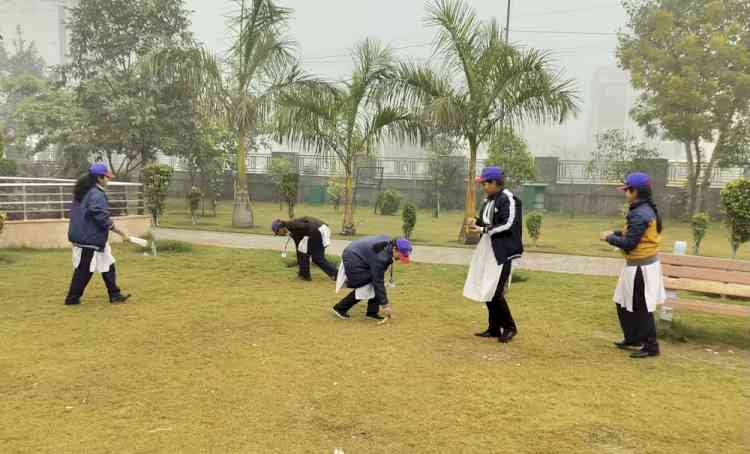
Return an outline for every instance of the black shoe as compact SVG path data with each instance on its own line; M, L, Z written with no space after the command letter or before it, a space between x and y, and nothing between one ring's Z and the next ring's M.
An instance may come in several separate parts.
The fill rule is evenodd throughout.
M81 303L80 299L75 299L77 300L66 300L64 304L67 305L80 305Z
M660 355L660 351L651 351L643 349L639 350L640 351L635 352L630 355L631 358L640 358L655 357Z
M499 336L498 341L501 343L507 343L511 341L517 334L517 330L503 330L502 334Z
M350 319L350 316L346 313L340 311L334 307L333 306L332 311L335 315L341 319L346 320Z
M367 313L366 318L369 319L377 321L381 321L385 319L385 317L381 316L378 314L368 314Z
M124 295L120 293L113 295L110 296L110 303L113 304L118 304L125 303L131 296L130 294L126 294Z
M638 342L630 342L623 340L622 341L618 341L613 343L616 347L621 349L628 350L632 348L641 348L642 344Z
M307 276L298 275L298 279L302 280L303 281L311 282L312 280L312 278L308 276L306 277Z
M475 333L475 336L485 338L495 338L499 337L499 333L488 329L488 330L479 333Z

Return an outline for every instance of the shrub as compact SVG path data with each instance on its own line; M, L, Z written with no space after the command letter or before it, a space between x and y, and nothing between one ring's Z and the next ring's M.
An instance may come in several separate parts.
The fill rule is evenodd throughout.
M160 253L171 253L175 254L184 253L189 253L193 251L193 244L175 240L156 240L156 250ZM141 252L148 253L152 252L151 244L153 240L152 237L149 241L149 247L141 248Z
M394 190L386 190L378 195L375 206L375 213L378 213L382 215L395 215L399 210L402 201L402 197L400 193Z
M345 182L340 178L329 178L327 188L327 193L330 200L333 203L334 209L338 213L340 206L345 190Z
M537 243L540 238L543 220L543 213L539 212L532 212L527 215L526 220L526 225L528 234L532 238L533 244L536 248Z
M0 158L0 176L17 176L17 165L15 161L7 159Z
M294 218L294 208L298 197L299 183L299 176L298 169L288 158L273 158L271 164L270 175L279 192L287 204L289 218Z
M417 220L417 212L415 207L412 202L407 202L403 208L402 215L402 219L403 223L402 227L404 235L407 239L410 239L415 227Z
M732 258L736 258L737 251L742 244L750 240L750 180L746 179L738 179L728 184L721 192L721 203L722 209L726 216L725 221L730 234L730 241L732 252Z
M2 212L0 212L0 234L2 234L4 223L7 217L6 213Z
M522 271L516 271L518 270L514 271L511 278L511 282L514 283L518 283L527 282L530 278L528 274Z
M700 255L700 245L706 234L710 220L710 215L707 213L699 213L692 216L691 222L693 241L693 255Z
M158 164L150 164L143 168L141 177L143 184L144 195L147 209L151 212L155 226L159 226L160 215L164 210L166 198L167 198L169 185L174 171L171 166Z

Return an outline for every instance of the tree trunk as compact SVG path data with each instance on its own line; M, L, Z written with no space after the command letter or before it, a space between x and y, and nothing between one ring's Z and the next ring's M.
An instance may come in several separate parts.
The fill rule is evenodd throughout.
M244 127L240 127L238 137L237 162L237 175L235 185L235 192L232 221L232 226L238 228L247 228L253 226L253 213L251 208L247 186L246 155L246 146L247 132Z
M476 168L478 145L475 140L470 140L470 153L468 175L466 183L465 208L463 224L460 230L458 241L467 244L476 244L479 240L479 235L473 232L469 232L468 225L468 220L475 217L476 213L476 184L475 180L476 174Z
M352 169L347 165L346 174L344 201L345 206L344 209L344 215L341 234L347 236L352 236L356 234L356 228L354 223L353 206L353 184Z
M700 168L696 168L695 163L695 159L693 159L693 153L690 142L685 142L685 156L687 160L688 170L688 185L687 189L688 197L688 219L692 218L696 211L696 206L695 201L698 188L698 175L700 172Z

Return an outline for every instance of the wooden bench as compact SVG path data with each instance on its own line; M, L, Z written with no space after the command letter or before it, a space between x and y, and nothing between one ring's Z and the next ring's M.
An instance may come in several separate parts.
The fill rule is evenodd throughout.
M693 256L666 254L661 254L661 259L666 289L674 291L688 291L722 296L722 298L729 296L750 299L750 262ZM674 298L668 298L664 306L676 309L684 309L724 315L750 317L750 306L726 303Z

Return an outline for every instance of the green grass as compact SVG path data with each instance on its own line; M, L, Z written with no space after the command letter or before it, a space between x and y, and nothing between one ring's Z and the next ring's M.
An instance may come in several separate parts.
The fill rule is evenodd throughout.
M520 453L745 453L750 395L750 336L745 320L705 315L676 314L674 341L662 340L662 357L635 362L610 344L620 336L611 297L615 279L527 272L528 281L513 285L509 298L521 334L508 346L471 336L485 326L485 309L460 297L466 268L417 264L397 269L398 287L389 291L396 312L392 323L381 327L363 320L364 307L355 307L352 321L337 320L327 310L337 299L332 285L316 268L312 284L298 281L278 253L202 247L147 258L131 246L115 246L121 286L135 295L128 305L109 306L101 279L96 275L80 307L61 305L71 272L69 251L50 252L4 251L15 263L0 265L0 452L59 453L161 452L329 453L339 446L349 453L505 452Z
M600 234L604 230L622 229L624 221L617 217L581 215L574 217L548 212L544 219L541 238L536 248L527 244L527 251L590 256L620 257L620 253L598 239ZM271 234L270 225L274 218L287 218L286 209L280 210L277 203L253 203L256 227L246 229L236 229L231 226L232 202L226 201L219 203L217 217L200 218L198 225L192 225L186 201L173 199L168 202L168 209L161 221L162 227L260 234ZM446 212L438 219L433 218L430 210L418 210L417 223L413 238L416 243L439 246L462 246L456 242L462 219L462 212L454 211ZM375 215L370 207L359 207L355 213L358 234L362 236L380 234L401 235L402 216L387 216ZM708 233L702 244L702 255L714 257L731 257L727 231L722 223L715 221L710 224ZM689 224L674 220L666 220L662 246L663 252L671 252L675 240L681 240L691 244L692 236ZM331 206L311 205L297 205L295 212L297 216L308 215L318 217L331 225L336 233L340 226L343 213L334 211ZM744 246L739 250L738 259L750 260L750 248ZM334 238L344 238L335 234Z

